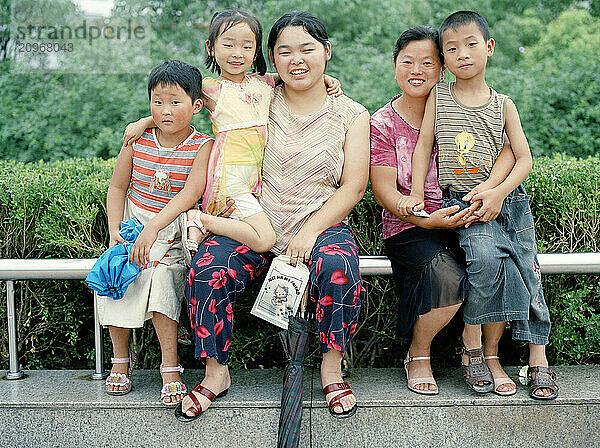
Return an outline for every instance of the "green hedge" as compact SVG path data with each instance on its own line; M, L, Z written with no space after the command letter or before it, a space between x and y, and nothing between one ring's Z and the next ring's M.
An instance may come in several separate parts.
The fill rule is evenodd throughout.
M82 258L98 256L107 244L105 198L114 160L85 159L70 159L58 162L26 164L0 160L0 258ZM30 281L16 283L17 315L21 363L28 368L91 368L93 359L93 318L92 295L82 281ZM526 187L533 197L532 203L540 252L569 252L600 251L600 158L580 160L564 156L536 159L534 170L526 182ZM550 349L551 362L562 364L600 363L600 311L597 299L600 294L600 277L592 275L544 276L543 281L553 320ZM360 325L348 355L349 363L354 366L396 366L409 341L395 337L396 308L392 281L389 277L366 277L367 297L363 304ZM248 314L254 294L250 293L236 305L236 334L232 350L231 367L271 367L281 363L282 355L274 327L262 325ZM369 191L351 214L350 221L362 254L382 254L380 210ZM136 332L136 342L144 347L140 365L150 368L160 364L158 344L149 324L144 329ZM441 354L437 359L447 362L460 327L460 318L436 338L433 351ZM512 342L508 333L502 343L502 354L509 365L525 361L526 351L523 345ZM197 366L191 347L180 347L180 353L187 367ZM0 354L7 363L7 338L5 325L0 325ZM6 322L5 301L0 301L0 322ZM2 281L0 293L5 296L5 285ZM110 343L105 333L105 345L109 351Z

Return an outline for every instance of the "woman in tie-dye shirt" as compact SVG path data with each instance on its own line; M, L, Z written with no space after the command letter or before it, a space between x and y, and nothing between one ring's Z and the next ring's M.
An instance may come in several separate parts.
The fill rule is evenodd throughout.
M400 214L397 207L404 196L410 195L411 186L412 156L418 137L427 99L430 91L443 75L442 65L443 57L438 45L437 31L430 27L418 26L401 33L394 50L395 79L403 92L373 114L371 121L371 170L370 177L375 198L384 208L382 216L384 241L387 254L391 261L399 302L398 327L401 337L412 332L412 341L404 362L409 390L426 395L439 394L437 384L432 374L429 356L431 343L436 334L452 319L465 297L465 275L455 234L448 230L471 223L476 216L469 217L471 208L458 213L458 206L442 209L442 192L438 183L436 162L437 146L433 150L425 185L425 210L430 217L408 216ZM495 381L494 390L499 394L514 394L516 385L508 378L495 358L502 329L497 326L484 327L485 350L494 378L487 369L487 380L475 381L480 387ZM492 174L504 180L514 161L509 146L500 154L503 159Z

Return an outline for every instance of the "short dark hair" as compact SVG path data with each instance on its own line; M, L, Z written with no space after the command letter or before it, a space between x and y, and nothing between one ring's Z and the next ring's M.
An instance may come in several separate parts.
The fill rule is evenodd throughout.
M216 61L215 57L210 54L210 50L214 52L214 46L217 39L221 34L237 24L242 23L247 24L255 36L256 44L255 57L253 65L255 71L262 75L266 73L267 66L262 49L262 26L259 20L253 15L246 11L234 9L224 11L215 13L212 18L209 27L209 33L207 38L209 51L205 59L205 65L210 71L220 73L221 71Z
M179 85L191 99L193 104L201 96L202 80L202 75L198 68L178 60L166 60L165 62L153 68L148 77L148 96L150 100L152 91L158 84L169 85Z
M300 26L311 36L326 48L329 41L326 29L323 23L315 16L308 12L302 11L292 11L285 14L278 19L272 27L269 34L267 47L270 52L274 51L275 44L279 35L283 29L293 26Z
M407 46L411 42L416 41L429 40L433 42L438 54L439 59L443 66L444 60L443 55L438 38L438 31L429 26L423 26L419 25L408 29L403 32L397 40L394 48L393 59L395 64L399 52Z
M460 26L467 25L474 22L480 30L486 42L490 39L490 34L488 24L485 18L476 12L470 11L459 11L452 14L445 19L440 26L438 31L439 37L439 44L441 48L443 46L442 36L444 31L450 28L454 29Z

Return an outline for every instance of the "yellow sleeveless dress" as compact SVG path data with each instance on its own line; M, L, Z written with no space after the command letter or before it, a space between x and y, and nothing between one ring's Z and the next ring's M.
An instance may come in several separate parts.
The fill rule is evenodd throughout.
M269 76L248 72L241 83L235 83L225 79L203 78L202 94L215 102L214 110L209 114L212 123L215 140L209 160L206 186L202 203L203 212L216 215L224 209L226 198L245 193L251 193L258 197L261 190L261 168L267 136L267 127L270 103L273 95L274 84Z

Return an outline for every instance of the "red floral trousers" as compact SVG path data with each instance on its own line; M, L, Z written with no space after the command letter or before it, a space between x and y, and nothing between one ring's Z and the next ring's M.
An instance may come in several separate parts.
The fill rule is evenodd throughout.
M191 326L194 336L196 358L214 358L221 364L227 364L233 328L233 307L238 297L250 282L254 281L269 264L270 256L255 253L246 246L226 237L214 236L201 244L189 271L185 292ZM310 279L310 299L316 307L317 328L322 352L334 349L345 353L358 324L361 301L365 293L360 276L357 248L350 230L346 224L339 224L326 229L317 239L309 260Z

